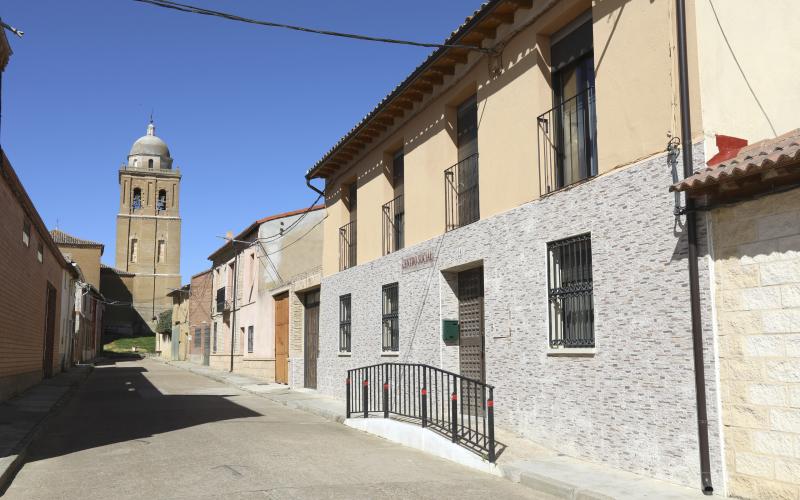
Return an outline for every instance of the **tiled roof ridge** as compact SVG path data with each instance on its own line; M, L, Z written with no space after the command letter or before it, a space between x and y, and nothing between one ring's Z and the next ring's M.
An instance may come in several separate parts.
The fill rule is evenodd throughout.
M52 229L50 232L52 237L57 244L72 245L91 246L104 247L105 244L76 237L65 232L59 229Z
M743 177L800 161L800 127L772 139L765 139L742 148L736 156L730 159L698 171L693 175L671 186L670 191L688 191L723 182L731 178Z

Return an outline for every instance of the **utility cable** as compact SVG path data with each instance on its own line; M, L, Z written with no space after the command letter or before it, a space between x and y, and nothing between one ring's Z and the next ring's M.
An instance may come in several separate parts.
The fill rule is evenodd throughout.
M291 30L308 33L367 41L432 48L456 48L485 53L493 54L494 50L473 45L463 44L442 44L413 41L379 37L317 29L268 21L257 20L219 11L212 10L167 0L132 0L134 1L183 12L210 16L264 26Z

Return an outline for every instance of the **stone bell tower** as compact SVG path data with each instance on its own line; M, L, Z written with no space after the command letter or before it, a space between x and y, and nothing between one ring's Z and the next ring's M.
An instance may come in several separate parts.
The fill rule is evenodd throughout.
M134 333L145 333L154 330L159 313L172 307L172 301L166 294L181 286L180 265L181 231L181 220L179 210L181 173L173 167L173 161L166 143L155 135L155 127L151 119L145 135L134 142L126 163L119 169L120 204L117 219L116 254L116 268L133 275L128 286L133 306L138 315L133 326Z

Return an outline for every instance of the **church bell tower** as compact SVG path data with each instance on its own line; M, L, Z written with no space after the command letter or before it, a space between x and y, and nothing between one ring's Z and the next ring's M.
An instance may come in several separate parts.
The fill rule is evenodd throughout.
M173 167L173 161L166 143L155 134L155 126L151 119L145 135L134 142L125 164L119 169L120 203L117 218L116 253L116 268L125 272L131 276L128 286L133 307L138 314L133 327L134 332L143 333L155 329L156 319L161 312L172 307L172 301L166 294L181 286L180 265L181 231L181 219L179 210L181 173Z

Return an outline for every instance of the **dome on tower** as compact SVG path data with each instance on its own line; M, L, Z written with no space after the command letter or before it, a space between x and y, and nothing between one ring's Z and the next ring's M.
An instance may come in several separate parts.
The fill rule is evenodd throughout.
M166 143L161 139L155 135L155 127L152 121L151 121L148 126L146 135L136 140L133 145L128 156L139 155L146 155L166 157L170 158L170 153Z

